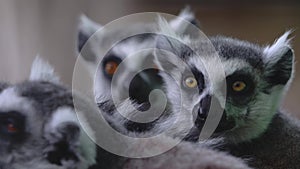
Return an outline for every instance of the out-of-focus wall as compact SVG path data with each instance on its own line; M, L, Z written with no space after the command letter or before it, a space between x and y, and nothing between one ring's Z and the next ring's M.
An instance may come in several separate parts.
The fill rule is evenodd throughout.
M297 59L300 60L300 33L298 29L300 26L300 4L297 0L275 1L266 0L242 2L237 0L208 0L204 1L192 0L185 1L179 0L99 0L100 1L92 0L50 0L0 0L0 48L1 54L0 59L0 80L5 80L13 82L19 81L26 78L29 73L31 63L37 53L42 57L47 59L56 68L64 82L70 85L72 78L72 73L76 55L75 48L77 21L79 14L83 12L96 21L105 24L113 20L128 14L139 12L154 11L177 14L179 10L187 4L191 5L201 23L203 31L209 35L222 34L256 42L262 44L271 43L286 30L295 29L293 42ZM300 89L300 71L297 71L295 79L283 106L300 117L299 103Z

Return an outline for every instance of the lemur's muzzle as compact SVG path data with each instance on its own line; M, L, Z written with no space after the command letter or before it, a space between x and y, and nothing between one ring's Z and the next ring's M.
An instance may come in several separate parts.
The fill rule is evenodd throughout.
M194 107L193 114L194 119L195 127L191 129L190 133L186 136L185 140L192 141L197 141L200 135L200 133L205 123L210 112L213 113L217 113L214 111L223 111L220 104L214 96L208 95L207 94L199 103L199 104ZM226 112L224 111L221 119L217 125L218 125L214 133L218 133L226 131L232 129L235 125L234 121L227 117ZM214 101L215 103L213 104L210 102Z

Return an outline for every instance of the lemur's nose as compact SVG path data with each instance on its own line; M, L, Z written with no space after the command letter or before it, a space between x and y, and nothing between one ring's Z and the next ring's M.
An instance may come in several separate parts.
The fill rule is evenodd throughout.
M200 102L200 107L198 111L198 118L200 118L204 120L207 118L210 108L211 104L211 97L212 99L211 95L206 95Z

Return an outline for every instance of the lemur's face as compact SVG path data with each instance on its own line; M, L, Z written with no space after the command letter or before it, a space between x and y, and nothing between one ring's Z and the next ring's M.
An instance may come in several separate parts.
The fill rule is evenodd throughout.
M129 97L138 103L143 103L148 101L148 95L152 90L161 86L162 82L157 70L153 62L154 58L152 54L152 50L155 45L155 39L153 34L149 33L137 34L140 32L154 32L156 29L152 23L137 23L133 24L129 27L116 27L112 30L102 26L92 21L85 17L81 17L81 21L78 39L79 42L78 47L82 57L89 67L97 71L96 75L91 71L94 81L96 100L99 103L112 100L112 91L118 100L114 100L116 103ZM194 16L187 8L178 15L182 18L175 18L174 20L170 20L170 24L174 31L181 32L184 27L181 25L182 19L192 22L194 22ZM142 70L146 67L153 67L148 69ZM94 33L102 28L103 29L95 34ZM107 51L104 49L110 49Z
M186 113L192 113L194 118L195 127L191 130L187 129L182 137L188 140L194 141L198 139L201 130L207 118L209 110L214 111L224 111L223 116L213 136L223 136L230 141L237 142L248 140L256 137L264 131L278 108L285 86L291 77L293 65L293 52L290 46L287 37L290 33L286 33L275 42L272 46L264 48L252 43L224 37L211 38L211 43L214 49L209 46L209 43L190 39L184 42L186 45L173 38L168 38L162 35L157 41L157 48L174 53L173 57L164 52L156 52L156 60L161 70L167 96L172 106L172 113L176 114L176 118L184 118ZM212 100L216 100L217 104L211 107ZM220 60L214 56L216 50ZM226 92L224 93L222 88L226 88ZM221 105L225 98L225 105ZM184 128L185 124L179 125ZM163 71L169 72L169 74L164 73ZM221 66L217 62L221 61ZM223 79L221 74L225 74Z
M0 92L0 156L1 158L0 163L9 163L13 158L16 160L20 160L18 156L20 152L24 151L28 151L28 155L24 154L22 158L24 157L27 158L31 156L36 157L41 154L40 151L34 151L36 147L40 148L43 143L42 138L42 133L41 129L42 125L42 118L37 112L34 106L34 102L27 98L22 96L17 86L10 85L6 85ZM31 151L27 150L31 149Z
M53 72L53 68L41 59L37 58L32 67L30 78L26 81L16 84L4 84L0 83L0 166L4 168L20 168L19 166L27 168L37 167L38 168L49 168L50 165L53 168L67 167L74 168L84 168L94 162L96 152L94 148L90 154L86 153L85 147L95 148L95 145L89 139L83 131L77 119L76 113L73 106L73 97L71 91L66 88L59 82L58 78Z
M71 94L67 93L65 88L46 82L25 82L14 85L8 85L0 91L0 159L0 163L5 164L10 164L12 160L16 163L27 162L25 160L41 158L47 155L45 150L49 142L45 138L49 131L45 124L51 122L51 118L57 108L64 104L68 107L72 101ZM59 104L57 100L63 101ZM59 115L62 112L58 112ZM62 94L66 93L66 95Z
M151 53L152 49L154 45L154 36L151 34L141 34L126 39L113 46L104 57L102 61L99 64L96 75L95 84L95 89L96 99L98 103L100 103L107 100L111 100L112 94L119 100L113 100L117 103L129 97L133 99L139 103L144 103L148 101L148 98L141 94L143 93L148 96L151 90L159 87L162 82L157 70L153 62L154 57ZM149 67L149 69L145 69L142 67Z

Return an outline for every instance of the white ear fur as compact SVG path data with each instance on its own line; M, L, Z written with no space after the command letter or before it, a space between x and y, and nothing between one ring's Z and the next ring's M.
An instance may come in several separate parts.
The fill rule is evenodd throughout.
M159 47L162 46L169 46L170 44L165 42L169 42L167 39L167 38L168 37L176 38L176 39L178 38L175 32L170 26L168 22L163 18L160 15L158 18L158 25L159 31L158 31L160 35L157 37L156 42L158 49L157 50L156 49L154 53L155 59L154 57L154 62L158 67L159 69L164 70L164 68L161 63L162 62L167 62L168 60L169 59L159 56L161 55L165 55L165 52L160 50L164 50L165 47ZM167 37L165 37L163 36L167 36ZM167 57L166 55L165 57ZM163 49L160 49L161 48Z
M94 33L103 26L101 26L101 25L93 21L86 16L87 15L81 14L79 21L79 31L86 35L90 36Z
M59 83L60 83L59 77L55 74L54 69L52 66L38 56L37 56L33 62L31 69L30 77L29 78L30 81L46 81L58 84Z
M180 58L176 56L172 56L172 54L175 55L179 55L178 51L184 43L181 36L177 35L177 33L173 30L168 22L163 18L159 16L158 19L158 24L159 32L158 30L159 35L157 36L156 43L156 49L154 53L155 58L154 61L157 66L162 70L165 70L170 69L175 66L175 67L179 66L181 66L177 64L182 62ZM171 53L166 53L166 52L170 52Z
M164 18L160 16L158 16L158 27L159 31L157 31L161 34L172 37L173 38L179 39L179 37L175 31L171 26L172 25L168 23L165 18Z
M189 6L188 6L181 10L181 11L177 17L169 22L170 26L173 30L179 34L183 34L188 28L190 24L193 24L190 22L194 22L196 20L194 14Z
M79 52L77 56L81 59L85 66L91 74L94 77L94 73L95 67L97 63L97 57L94 50L95 46L97 49L98 45L98 40L96 37L92 37L92 39L88 39L96 32L103 26L93 21L86 16L87 15L82 14L79 19L78 29L78 33L77 46ZM84 48L83 52L82 50L85 45L89 45ZM90 41L87 43L88 40Z
M265 47L264 51L263 51L265 58L264 56L264 61L267 62L271 61L273 62L277 62L280 57L286 53L290 48L291 50L291 43L290 45L291 39L288 38L292 31L287 31L280 37L270 46Z

